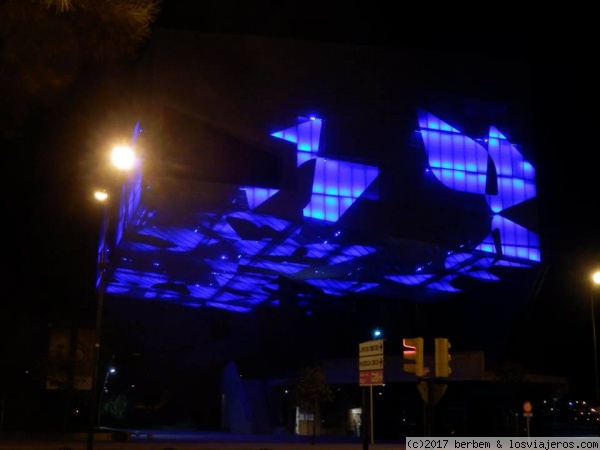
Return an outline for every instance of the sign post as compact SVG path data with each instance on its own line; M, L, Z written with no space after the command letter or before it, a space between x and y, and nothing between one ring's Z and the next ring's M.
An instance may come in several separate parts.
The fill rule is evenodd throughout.
M375 385L383 385L384 377L383 378L384 360L384 344L383 340L371 340L359 344L359 386L368 386L370 391L369 402L369 431L370 439L368 440L367 436L363 436L363 449L368 450L368 442L374 444L373 419L373 394L372 387ZM363 414L363 419L366 417Z

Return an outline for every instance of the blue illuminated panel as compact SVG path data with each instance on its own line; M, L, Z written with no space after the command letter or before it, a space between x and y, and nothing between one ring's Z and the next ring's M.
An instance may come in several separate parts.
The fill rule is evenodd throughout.
M539 237L538 234L531 231L501 216L495 215L492 221L492 229L496 229L500 231L501 240L500 238L502 255L521 259L525 259L538 262L541 261ZM495 243L490 235L481 242L478 248L480 250L493 253L495 252Z
M271 135L297 144L297 165L299 166L311 160L316 159L311 200L303 210L304 217L308 217L329 222L335 222L342 216L373 182L380 174L379 169L375 166L348 162L330 158L318 157L319 145L322 123L322 119L298 117L298 125L272 134Z
M449 293L457 293L461 291L450 283L454 280L454 276L447 276L439 280L435 281L427 285L427 288L433 290Z
M277 193L279 189L266 188L245 186L240 188L246 192L247 201L249 208L253 209L260 205L266 200Z
M436 178L449 188L464 192L485 194L488 154L484 147L474 140L461 134L459 131L427 112L419 112L419 119L422 138L426 148L430 167Z
M452 253L445 259L444 263L446 270L450 270L457 269L463 265L464 263L473 258L472 254L468 253Z
M487 271L482 270L480 271L475 271L469 270L471 271L465 271L464 275L468 276L472 278L486 282L490 282L499 281L500 279L499 277Z
M496 166L499 195L487 196L488 203L493 212L497 213L516 204L521 203L536 196L535 174L535 170L531 164L525 160L519 151L494 127L490 127L488 146L488 151Z
M336 251L342 247L340 245L332 244L310 244L303 247L307 250L307 257L319 258L323 258Z
M326 279L305 279L304 281L311 285L322 289L325 293L338 296L353 292L355 293L370 289L376 288L379 284L375 283L360 283L351 281L347 281Z
M468 201L477 196L477 235L452 249L439 242L394 239L367 231L345 230L334 224L352 207L361 208L366 204L357 201L379 177L381 171L377 166L331 158L319 153L324 121L320 119L298 117L298 124L271 135L296 145L297 168L287 176L298 176L298 191L254 186L230 186L221 191L215 182L192 187L210 193L210 207L196 206L196 194L191 192L190 201L177 191L183 202L170 202L168 196L154 197L152 189L142 189L140 166L125 185L119 212L119 246L107 293L151 300L161 300L197 308L208 307L246 314L260 305L279 305L281 280L286 278L309 290L299 294L299 306L308 305L316 292L335 297L358 293L399 297L425 291L427 297L460 292L465 283L493 283L508 269L530 268L540 260L539 237L527 225L514 222L531 203L524 203L535 197L535 169L522 156L518 148L493 126L489 128L489 137L471 138L429 112L419 111L417 117L428 169L435 176L422 178L424 183L434 181L432 192L436 192L440 183ZM372 202L365 211L378 213L377 209L390 206ZM507 209L521 204L518 214ZM418 164L402 170L421 170ZM248 203L237 201L243 193ZM386 167L394 175L398 167Z
M99 245L97 251L97 263L96 267L100 268L101 263L108 260L108 256L106 253L108 249L107 241L107 217L108 211L105 205L103 209L104 218L101 225ZM95 287L98 288L100 284L101 278L101 274L100 270L96 270L96 274Z
M115 240L115 247L119 244L121 240L123 232L129 225L133 218L133 215L137 208L140 202L141 196L142 170L139 158L136 158L133 169L127 173L127 178L122 185L121 200L119 204L119 217L116 229ZM135 125L131 141L131 145L134 149L138 141L139 135L142 131L139 122Z
M416 286L426 282L433 277L433 273L428 275L391 275L385 276L386 279L402 284L412 286Z
M354 202L379 175L379 171L376 167L323 158L316 158L316 163L311 201L304 210L304 216L332 222L336 222Z
M293 143L297 144L297 149L299 152L313 154L315 154L310 157L314 157L319 150L320 137L322 124L322 119L312 118L298 117L298 123L297 125L281 131L270 134L274 137L280 138ZM306 161L298 159L298 165Z
M112 242L107 234L109 230L103 230L107 225L107 218L103 221L98 252L98 264L102 259L102 252L105 252L104 258L108 263L112 245L116 248L120 244L124 230L128 227L132 220L133 216L141 201L141 194L142 172L140 161L137 159L134 164L134 168L129 172L126 180L122 185L118 205L118 218L116 222L114 238ZM135 148L142 130L139 122L137 122L132 133L131 146ZM96 287L98 287L100 282L100 272L97 270L96 281ZM119 196L115 196L106 200L111 202Z
M536 262L540 261L539 235L499 215L506 209L536 197L535 169L495 126L491 126L487 138L478 141L463 135L457 130L428 112L418 111L418 122L431 170L437 179L446 186L454 190L485 195L492 218L492 226L490 231L497 230L500 235L500 247L502 255ZM498 246L490 234L476 249L490 253L498 253ZM488 160L491 160L495 170L493 174L488 174ZM492 193L486 191L492 185Z

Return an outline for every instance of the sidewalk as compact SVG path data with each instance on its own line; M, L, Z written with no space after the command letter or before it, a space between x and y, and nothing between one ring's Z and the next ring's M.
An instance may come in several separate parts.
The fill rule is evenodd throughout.
M317 436L315 445L311 445L311 436L281 435L238 435L223 433L175 431L139 430L139 434L132 430L127 441L114 441L111 434L105 433L96 437L94 443L94 449L103 450L146 450L177 450L181 449L190 450L289 450L363 450L364 446L361 439L330 436ZM59 435L46 436L38 435L0 435L0 449L21 450L87 450L87 436L84 432L63 437ZM380 443L369 443L367 447L374 450L405 450L404 442L394 442Z

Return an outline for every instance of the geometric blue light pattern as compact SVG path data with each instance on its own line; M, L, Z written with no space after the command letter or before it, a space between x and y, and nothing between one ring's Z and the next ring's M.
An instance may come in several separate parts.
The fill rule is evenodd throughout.
M112 264L106 278L106 294L181 304L196 308L215 308L246 314L260 305L277 306L289 292L289 282L296 291L299 306L313 299L315 304L326 305L335 297L358 294L398 298L404 296L430 299L463 291L465 283L481 284L499 281L500 273L530 268L540 261L539 237L528 224L518 220L513 208L529 207L536 194L534 168L502 133L492 126L487 136L478 140L467 136L429 112L419 111L417 116L422 143L418 148L426 153L428 165L417 164L400 168L403 172L429 170L436 177L432 192L450 189L469 200L474 196L480 199L476 238L450 246L439 242L437 235L433 242L390 235L381 230L380 211L391 207L380 201L372 186L382 173L378 166L336 159L319 153L324 120L299 117L296 125L271 134L296 145L296 168L285 176L295 177L296 191L198 180L191 184L160 180L161 193L157 195L153 182L144 180L140 161L123 186L118 213L106 246ZM398 176L399 167L383 166L388 182ZM367 223L366 227L354 229L355 218ZM424 208L429 206L427 198L419 198ZM142 129L137 124L133 143ZM398 210L404 215L411 210Z
M312 160L316 160L312 186L312 195L309 202L303 209L303 216L335 223L352 205L380 174L378 167L329 158L318 157L320 137L323 119L298 117L298 125L270 134L273 136L297 144L297 165L300 166Z
M484 195L489 206L492 219L490 233L477 248L483 252L494 253L501 251L503 255L537 262L541 260L539 237L538 234L500 215L507 209L536 197L535 169L495 126L491 126L487 138L478 141L462 134L457 130L430 113L422 110L418 113L418 120L422 137L431 171L440 182L449 188L459 191ZM499 235L495 240L492 233L495 229ZM490 174L490 166L495 170Z
M494 213L499 213L505 209L527 200L536 196L535 174L535 170L531 164L525 160L517 148L506 139L494 126L490 127L488 142L488 151L496 169L497 179L498 195L487 195L488 204Z
M430 168L435 177L449 188L464 192L480 194L485 194L488 164L488 154L485 148L478 142L466 136L428 112L420 111L418 116L421 135L426 149Z
M142 178L140 158L137 154L134 163L133 168L126 174L127 178L122 186L122 191L120 197L117 224L115 227L115 246L119 245L124 231L128 226L141 200L141 186ZM110 217L109 210L111 206L106 203L104 211L104 219L101 228L97 255L96 288L98 287L101 279L99 269L102 261L109 261L110 244L106 241L107 236L105 228L113 225L108 222ZM142 132L140 123L136 122L133 132L130 146L135 151L139 136ZM106 202L114 202L119 196L106 198Z

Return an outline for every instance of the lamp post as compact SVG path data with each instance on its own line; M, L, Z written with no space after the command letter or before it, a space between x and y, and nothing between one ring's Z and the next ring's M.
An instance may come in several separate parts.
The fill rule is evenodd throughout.
M98 408L98 426L100 426L100 423L102 414L101 412L103 399L104 395L108 392L107 386L109 377L112 374L116 373L116 369L113 367L108 367L105 376L103 385L99 395Z
M103 204L103 218L101 236L101 244L100 253L98 261L98 275L96 309L94 334L93 365L91 395L87 441L87 450L93 450L94 444L94 430L97 426L99 422L99 378L98 374L100 355L100 351L102 320L103 306L106 283L106 272L109 266L107 251L107 246L108 230L110 223L110 219L109 202L111 201L110 194L104 190L94 192L95 199ZM113 166L122 171L130 170L133 166L135 162L135 155L132 149L126 146L115 146L111 154L111 161Z
M591 319L592 323L593 352L594 360L594 370L595 375L594 379L595 393L595 407L597 411L600 407L600 387L598 361L598 348L595 318L595 291L600 285L600 270L594 272L592 275L592 280L590 292ZM596 419L596 427L600 437L600 413Z

